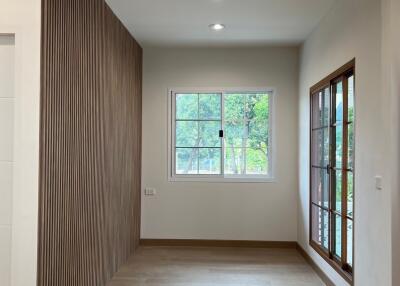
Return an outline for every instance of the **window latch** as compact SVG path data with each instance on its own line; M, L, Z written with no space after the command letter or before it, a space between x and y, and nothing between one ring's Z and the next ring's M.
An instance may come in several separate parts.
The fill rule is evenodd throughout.
M219 137L222 138L224 137L224 131L223 130L219 130Z

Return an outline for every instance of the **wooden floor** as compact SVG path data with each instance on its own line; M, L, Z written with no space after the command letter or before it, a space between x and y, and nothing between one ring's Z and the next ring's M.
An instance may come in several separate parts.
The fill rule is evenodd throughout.
M325 285L295 249L262 249L228 248L203 248L181 247L141 247L135 256L130 258L126 265L121 267L107 286L187 286L316 286Z

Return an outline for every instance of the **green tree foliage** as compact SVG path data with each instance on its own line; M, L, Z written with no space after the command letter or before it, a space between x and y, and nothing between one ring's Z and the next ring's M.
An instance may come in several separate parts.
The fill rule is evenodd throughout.
M221 140L218 133L221 128L221 94L178 94L176 98L176 124L177 170L184 174L193 173L220 173L221 151ZM269 105L268 94L226 94L224 98L224 105L225 157L225 168L228 173L239 174L248 171L256 173L266 173L267 159L269 112Z
M267 152L268 148L269 114L269 101L268 94L226 94L224 103L225 109L225 128L226 158L225 167L230 173L237 174L253 173L264 174L267 172L267 163L268 157Z
M217 94L178 94L176 98L176 130L177 164L177 170L183 170L182 174L194 173L198 173L198 166L200 170L208 170L207 173L220 173L221 141L218 135L221 128L221 96Z

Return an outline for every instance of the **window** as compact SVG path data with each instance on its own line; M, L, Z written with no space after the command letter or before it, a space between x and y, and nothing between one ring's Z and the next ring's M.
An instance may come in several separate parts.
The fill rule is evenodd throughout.
M254 90L244 92L214 90L210 92L203 92L194 91L188 92L174 91L170 93L171 118L170 146L170 179L174 180L237 181L267 181L272 179L273 172L272 159L272 120L273 90Z
M335 268L348 282L352 282L353 262L353 235L354 207L353 203L354 193L354 98L355 83L354 77L355 62L354 60L311 88L311 178L310 191L310 245Z

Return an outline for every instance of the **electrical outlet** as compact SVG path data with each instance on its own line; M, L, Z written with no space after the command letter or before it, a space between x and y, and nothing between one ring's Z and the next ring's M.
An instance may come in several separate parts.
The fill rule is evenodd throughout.
M375 176L375 186L376 190L383 190L383 180L382 176Z
M145 188L144 192L145 196L155 196L156 194L156 190L153 188Z

